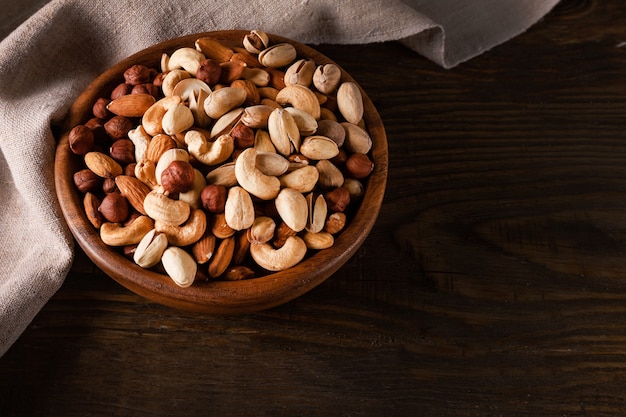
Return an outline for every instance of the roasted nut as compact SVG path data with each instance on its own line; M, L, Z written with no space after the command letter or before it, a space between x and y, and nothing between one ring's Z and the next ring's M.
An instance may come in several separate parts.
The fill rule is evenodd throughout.
M93 131L85 125L77 125L70 130L68 138L70 148L73 153L79 155L84 155L88 152L94 150L95 141L95 137Z
M340 169L334 164L328 160L319 160L315 166L319 173L319 177L317 185L322 189L330 189L342 186L344 182L344 176Z
M259 62L264 66L270 68L278 68L287 66L294 61L297 55L297 51L293 45L289 43L279 43L266 48L259 53L258 58Z
M181 248L174 246L170 246L162 253L161 262L167 274L174 282L177 285L184 288L191 286L194 282L197 271L197 264L190 254Z
M213 119L217 119L219 118L231 110L242 105L246 99L246 91L240 88L228 87L224 87L212 92L207 98L204 103L204 109L207 115Z
M208 262L212 257L215 249L216 243L216 238L211 232L207 230L204 235L192 246L192 253L195 259L198 264L204 264Z
M256 157L257 153L254 148L247 148L240 154L235 163L235 175L237 180L241 187L251 194L263 200L269 200L276 197L280 190L280 182L278 178L274 176L269 176L262 173L256 166Z
M345 119L347 121L356 125L361 121L364 109L363 106L363 100L361 92L357 84L353 82L343 82L339 87L337 94L337 105L341 114Z
M119 193L112 192L105 195L100 204L98 210L108 222L120 223L127 219L129 212L129 204L127 199Z
M331 139L324 136L314 135L305 138L302 142L300 148L300 153L306 157L313 160L331 159L339 154L339 148L336 142Z
M125 70L123 75L125 80L125 83L133 86L150 82L151 76L151 70L146 66L138 64L132 66Z
M104 243L110 246L122 246L138 244L145 235L147 233L153 229L153 221L147 216L141 216L138 217L128 225L123 225L119 223L105 222L100 226L100 236Z
M100 228L104 221L102 214L97 210L100 205L100 201L95 194L90 192L86 192L83 199L83 203L86 214L89 221L96 229Z
M107 106L110 101L109 99L102 97L97 99L92 108L93 115L97 118L102 119L106 119L112 114L107 110Z
M316 89L324 94L330 94L335 91L339 84L341 77L341 71L337 65L333 64L326 64L318 66L313 76L313 83Z
M275 249L269 243L255 244L251 244L250 249L251 256L258 265L270 271L280 271L285 270L299 263L305 257L307 250L306 244L299 236L289 236L286 240L283 246L279 249Z
M111 157L103 153L95 151L91 151L84 155L84 161L87 167L97 175L103 178L113 178L122 173L122 167Z
M362 179L370 175L374 168L374 164L369 158L366 154L358 153L354 153L349 156L345 163L345 168L349 176L356 179Z
M284 78L286 86L297 84L305 87L309 87L312 83L313 75L316 69L316 65L312 60L306 59L300 59L294 63L286 70Z
M141 117L149 107L153 105L156 101L155 97L151 94L139 93L127 94L112 100L107 106L107 110L116 115L130 118L135 117Z
M205 56L207 58L215 60L218 62L225 62L229 60L235 52L232 49L222 44L223 43L216 39L208 37L201 37L196 40L194 45L196 49L202 52Z
M246 50L254 54L258 54L269 46L269 36L265 32L258 30L253 30L243 38L243 45Z
M233 138L228 134L220 135L215 141L210 141L199 131L193 129L186 132L184 138L189 153L197 160L208 166L213 166L222 163L228 159L234 150L235 146Z
M178 160L180 161L189 162L189 154L186 150L178 148L173 148L175 149L170 149L164 152L159 159L156 165L155 172L155 177L158 184L161 185L162 175L163 171L174 161Z
M104 123L104 128L107 133L113 140L127 137L129 131L134 128L133 122L129 118L122 116L114 116L110 119Z
M308 249L316 250L320 250L327 249L333 246L334 242L334 238L332 234L325 232L321 231L316 233L308 231L302 235L302 239L303 239Z
M216 278L223 274L226 269L230 264L233 257L235 245L235 238L232 236L224 239L220 242L208 266L208 273L211 278Z
M256 85L251 81L243 79L238 79L233 81L230 85L231 87L243 89L246 93L246 97L242 105L249 106L258 105L261 99L260 94Z
M169 58L168 65L168 70L170 70L182 68L195 77L201 62L205 60L206 58L203 53L193 48L187 47L183 47L174 51Z
M247 230L247 238L250 243L265 243L270 241L274 237L274 233L276 228L276 224L274 220L270 217L266 216L260 216L255 218L253 223L251 227Z
M281 108L276 108L270 114L268 120L268 130L270 138L277 151L282 155L286 156L299 151L301 138L300 137L299 129L291 113Z
M94 172L87 168L77 171L73 176L73 181L77 188L80 192L85 193L90 191L94 191L100 188L102 184L102 178L95 174Z
M226 223L225 213L215 213L213 217L213 221L211 229L212 234L217 238L222 239L229 237L234 235L236 231L228 225L227 221Z
M146 196L151 190L151 188L138 179L127 175L120 175L115 178L115 183L120 192L128 201L133 208L142 214L146 214L143 204Z
M114 100L125 95L129 94L133 86L129 84L125 83L121 83L116 87L115 87L111 93L110 98L112 100Z
M306 199L302 193L292 188L283 188L276 197L275 202L276 209L282 220L293 230L297 232L302 231L307 226L308 212L308 207Z
M324 228L325 231L332 234L336 234L343 230L347 221L346 214L342 212L335 212L330 214L327 219Z
M281 186L293 189L301 193L306 193L312 191L315 187L319 178L319 172L315 166L310 165L306 165L301 167L279 177L279 179Z
M148 216L156 221L160 221L166 223L178 226L185 222L189 217L191 210L189 203L172 199L162 193L155 190L153 190L144 198L144 209Z
M335 120L331 120L326 119L318 121L316 134L324 136L329 138L336 142L339 147L343 146L346 136L346 132L342 126Z
M348 206L350 202L350 195L347 189L339 187L325 193L324 196L328 206L328 209L332 211L343 212Z
M202 204L200 199L201 193L203 189L206 185L206 180L203 173L197 169L194 168L194 178L191 189L185 192L178 192L178 199L185 202L189 204L191 208L200 208Z
M156 220L155 223L155 229L159 232L164 234L167 236L167 240L171 245L183 247L191 245L195 243L201 239L205 232L207 227L207 222L206 215L202 209L193 209L185 223L179 226L166 223Z
M170 193L183 193L191 190L193 186L195 177L195 171L193 167L189 162L181 160L174 160L161 172L161 184L164 190Z
M237 231L246 229L252 226L255 216L255 212L253 202L249 193L243 188L239 186L229 188L224 209L224 213L226 222L231 228Z
M372 142L370 135L365 129L355 124L348 122L342 122L341 125L345 130L346 134L344 145L345 149L353 153L360 153L367 154L371 150Z
M131 163L135 162L135 151L133 142L129 139L125 138L114 140L114 142L111 145L109 151L109 155L121 165L125 166Z
M212 213L223 213L225 208L226 200L228 192L226 187L224 185L214 184L207 184L203 189L200 197L202 205L206 210Z
M143 268L151 268L159 263L164 252L168 245L167 237L164 234L157 232L154 228L144 236L135 249L133 255L133 259L135 263Z
M298 85L289 85L279 91L276 97L276 102L284 107L289 105L302 110L310 114L314 119L319 120L321 115L320 105L317 97L309 88Z
M196 75L196 78L203 81L211 86L217 84L220 80L222 69L218 62L211 59L205 59L200 62Z

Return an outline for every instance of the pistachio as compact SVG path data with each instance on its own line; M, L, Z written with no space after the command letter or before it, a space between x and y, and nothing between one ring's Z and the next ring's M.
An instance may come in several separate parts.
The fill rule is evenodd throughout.
M309 113L301 109L294 107L286 107L285 110L291 114L298 127L301 136L308 136L312 135L317 131L318 127L318 123L316 119Z
M296 190L301 193L305 193L313 190L317 183L319 178L319 172L315 166L310 165L306 165L281 176L278 178L282 187L287 187Z
M249 193L243 188L239 186L229 188L224 210L225 218L228 225L235 230L241 230L249 228L254 223L255 213L253 202Z
M339 154L339 148L336 143L336 142L331 139L324 136L316 135L305 138L300 147L300 153L306 157L315 160L331 159Z
M311 85L314 73L316 69L316 65L312 60L306 59L300 59L295 62L289 66L285 73L284 80L286 86L296 84L301 85L307 87Z
M327 206L326 201L322 194L309 193L306 197L308 208L308 220L306 230L313 233L317 233L322 231L325 225L327 216Z
M151 229L142 239L137 246L133 255L133 259L135 263L143 268L151 268L159 263L163 254L168 245L167 237L163 234L158 232L154 229Z
M249 242L255 244L268 242L273 238L276 225L274 221L271 217L265 216L260 216L255 218L253 223L251 227L247 230L247 238Z
M285 110L279 108L272 111L268 119L268 129L271 140L277 151L283 155L287 156L294 152L299 150L300 144L300 135L298 127L292 115Z
M306 199L302 193L292 188L283 188L276 197L275 202L276 209L280 217L290 228L296 232L303 230L307 226L308 212L308 208Z
M363 100L361 92L357 84L353 82L343 82L339 87L337 94L337 105L341 114L347 121L356 125L360 122L363 116Z
M259 62L264 66L270 68L278 68L286 66L293 62L297 56L297 52L294 46L289 43L278 43L263 50L259 53L258 58Z
M212 92L207 98L204 103L204 109L207 115L216 120L228 112L243 104L246 98L246 91L240 88L228 87L224 87Z
M191 286L194 282L197 271L197 264L188 252L179 247L171 246L164 250L161 260L162 264L167 274L174 282L177 285L184 288Z
M324 94L330 94L335 91L339 84L341 79L341 71L337 65L333 64L324 64L318 66L313 76L313 83L316 89Z
M254 54L258 54L269 46L269 36L265 32L258 30L253 30L243 38L243 45L246 50Z

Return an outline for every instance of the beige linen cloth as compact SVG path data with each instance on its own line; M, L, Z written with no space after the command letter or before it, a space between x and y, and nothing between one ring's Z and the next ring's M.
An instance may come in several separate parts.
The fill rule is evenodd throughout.
M398 40L445 68L451 68L523 32L547 13L559 0L271 0L211 0L109 1L53 0L0 41L0 356L6 352L63 282L73 260L73 241L60 212L54 188L53 169L55 142L50 126L59 123L75 98L88 83L106 68L127 56L155 43L174 37L195 32L230 29L259 29L313 45L321 43L352 44Z

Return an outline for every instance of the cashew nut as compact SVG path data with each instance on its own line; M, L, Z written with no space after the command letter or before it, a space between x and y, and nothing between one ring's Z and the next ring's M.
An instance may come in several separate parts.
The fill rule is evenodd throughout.
M266 243L250 244L250 253L255 262L260 266L270 271L280 271L285 270L299 263L306 255L307 249L305 242L299 236L289 236L282 247L278 249L274 249L273 245Z
M155 136L160 133L164 133L162 126L162 120L167 110L176 106L182 103L182 99L178 96L167 96L157 101L144 113L141 123L147 134L151 136Z
M219 118L228 112L242 105L246 98L246 93L244 89L233 87L224 87L210 93L204 103L204 109L207 115L213 119L217 119Z
M173 91L176 85L181 81L188 78L191 78L191 74L187 71L182 69L175 69L166 73L162 81L162 87L163 95L167 97L174 95Z
M235 175L241 187L253 195L263 200L269 200L275 198L278 194L280 190L280 180L276 177L263 174L256 166L256 161L257 151L253 148L247 148L239 155L235 163Z
M200 204L200 196L204 187L206 186L206 181L205 177L203 173L197 169L194 169L194 181L193 186L191 190L186 192L180 193L178 199L187 202L191 208L199 208Z
M157 190L153 190L147 194L144 200L144 209L149 216L156 221L167 223L178 226L185 222L189 218L191 210L189 204L183 201L172 199Z
M153 221L150 217L142 215L136 218L130 225L124 226L119 223L115 223L107 222L103 223L100 229L100 237L104 243L110 246L125 246L139 243L146 233L153 229Z
M295 84L296 85L289 85L279 91L276 97L276 102L284 107L288 104L296 108L303 110L312 116L317 120L319 120L321 115L321 108L318 99L312 90L303 86Z
M182 68L190 73L195 77L200 64L205 58L203 53L193 48L187 47L183 47L174 51L169 58L167 65L168 69L171 70L179 68Z
M234 150L234 140L230 135L226 134L221 135L214 142L209 142L205 136L199 130L190 130L185 133L184 140L187 146L188 151L195 159L208 166L216 165L227 160Z
M184 247L192 244L198 241L203 236L207 226L207 222L206 215L202 209L193 209L190 214L188 220L180 226L166 223L159 220L155 220L155 230L166 235L167 236L167 240L171 245Z

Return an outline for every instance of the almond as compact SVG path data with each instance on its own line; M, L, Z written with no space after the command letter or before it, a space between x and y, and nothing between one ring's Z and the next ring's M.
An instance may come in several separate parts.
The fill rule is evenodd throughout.
M134 177L126 175L120 175L115 178L115 182L122 195L128 200L132 207L142 214L146 214L144 207L144 201L146 196L151 190L145 183Z
M235 246L235 237L231 236L222 240L218 246L216 251L208 267L208 273L212 278L216 278L223 274L230 264L233 257Z
M129 117L141 117L149 107L151 107L156 101L155 97L149 94L138 93L136 94L127 94L113 100L107 105L107 109L115 115Z
M219 62L225 62L230 60L234 53L232 49L227 47L217 40L209 37L200 37L195 42L195 48L199 51L203 53L207 58L215 60Z

